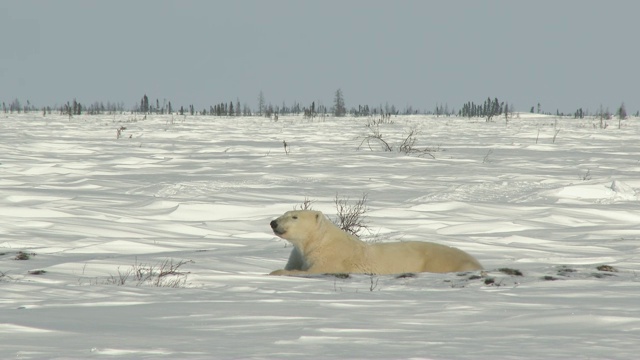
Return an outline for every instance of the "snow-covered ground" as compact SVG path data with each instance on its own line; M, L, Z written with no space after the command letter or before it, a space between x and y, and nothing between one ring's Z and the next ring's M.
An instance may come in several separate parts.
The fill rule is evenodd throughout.
M422 116L396 117L375 126L373 118L281 119L119 115L69 117L35 114L0 114L0 358L34 359L139 358L347 358L514 359L588 358L633 359L640 353L640 123L634 118L600 129L598 119L558 119L524 113L508 122ZM335 197L357 200L366 194L368 202L366 241L426 240L459 247L480 259L487 272L460 274L419 274L413 277L353 275L347 279L332 276L302 277L273 277L264 275L285 265L291 247L270 232L269 221L310 198L315 208L335 218ZM419 131L414 148L431 148L434 156L398 153L397 147L411 130ZM385 152L377 139L361 142L376 129L395 151ZM176 270L163 278L139 279L151 270ZM116 140L116 128L127 127ZM522 277L501 269L520 270Z

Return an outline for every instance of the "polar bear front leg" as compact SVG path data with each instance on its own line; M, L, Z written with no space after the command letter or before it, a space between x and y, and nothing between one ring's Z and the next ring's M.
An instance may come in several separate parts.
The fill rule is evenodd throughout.
M285 267L285 270L302 270L304 265L304 259L300 251L297 247L294 247L290 254L288 261Z

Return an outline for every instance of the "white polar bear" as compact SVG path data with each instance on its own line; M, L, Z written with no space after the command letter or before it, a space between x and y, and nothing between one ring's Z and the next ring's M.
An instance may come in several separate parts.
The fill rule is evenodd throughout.
M482 266L475 258L461 250L436 243L414 241L387 243L366 243L336 226L319 211L300 210L287 212L270 223L271 227L276 235L292 243L294 248L284 269L274 271L269 275L295 275L337 273L386 274L398 274L416 272L432 272L437 273L481 270Z

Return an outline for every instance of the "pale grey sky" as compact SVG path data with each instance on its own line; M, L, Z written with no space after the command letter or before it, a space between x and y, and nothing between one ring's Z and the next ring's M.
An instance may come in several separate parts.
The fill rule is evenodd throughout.
M640 1L547 0L525 1L514 0L494 1L468 0L435 1L327 0L317 1L295 0L178 1L160 0L0 0L0 101L27 100L37 106L62 104L74 98L86 105L97 101L123 102L130 109L146 93L151 101L167 99L176 107L192 104L199 110L219 103L239 100L255 109L260 90L269 103L291 105L295 100L305 106L315 101L331 107L335 90L342 88L347 106L391 104L401 109L410 104L415 109L432 110L438 102L457 109L468 100L480 103L490 96L514 104L517 110L526 111L540 103L544 112L572 112L581 107L595 111L601 105L614 111L624 101L628 112L640 111L640 60L639 37Z

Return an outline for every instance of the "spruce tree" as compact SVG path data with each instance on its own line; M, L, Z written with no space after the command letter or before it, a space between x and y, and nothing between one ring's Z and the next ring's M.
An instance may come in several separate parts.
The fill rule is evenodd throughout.
M344 116L346 113L346 108L344 99L343 94L341 89L338 89L335 94L334 105L334 116L339 117Z

